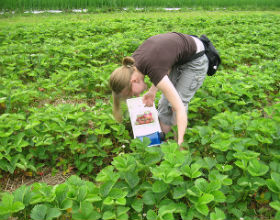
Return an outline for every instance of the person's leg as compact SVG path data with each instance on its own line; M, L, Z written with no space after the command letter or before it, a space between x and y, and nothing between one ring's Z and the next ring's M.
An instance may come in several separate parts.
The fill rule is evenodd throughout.
M206 55L203 55L203 56L196 59L192 61L178 67L180 73L177 78L175 82L173 82L174 85L186 109L186 114L188 111L188 105L191 100L195 94L197 90L201 87L207 74L208 66L208 59ZM172 122L174 122L176 118L175 111L172 116L173 118Z

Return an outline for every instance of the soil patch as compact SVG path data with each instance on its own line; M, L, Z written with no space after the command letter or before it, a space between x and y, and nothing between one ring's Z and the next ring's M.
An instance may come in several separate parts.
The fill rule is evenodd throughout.
M31 185L36 182L43 182L47 184L48 185L55 185L63 183L67 180L70 176L76 174L73 172L69 173L65 173L61 171L56 172L58 173L53 174L49 168L48 170L44 170L43 174L42 175L30 176L30 173L26 172L20 172L13 175L4 175L1 179L0 188L1 186L2 191L8 192L12 192L19 188L20 186L25 185Z

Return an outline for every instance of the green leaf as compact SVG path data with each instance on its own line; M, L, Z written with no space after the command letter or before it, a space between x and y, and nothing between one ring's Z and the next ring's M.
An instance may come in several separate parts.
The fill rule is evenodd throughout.
M199 190L205 193L212 193L210 192L215 191L221 188L221 182L217 180L212 180L209 184L205 179L201 178L200 178L195 181L195 186L197 186Z
M128 184L131 187L129 188L133 188L139 183L140 179L137 173L135 172L126 172L125 175L125 180Z
M247 161L243 161L242 159L242 161L238 160L234 162L236 166L237 166L243 170L247 169Z
M207 204L214 200L214 196L211 194L206 194L208 193L204 194L198 199L198 203L203 204Z
M104 211L103 218L104 220L115 219L116 219L116 215L111 211L106 211L105 213Z
M201 168L201 165L196 163L194 164L192 164L190 168L188 165L186 165L181 168L182 174L193 179L196 178L197 178L203 174L198 170Z
M34 207L31 211L31 215L30 215L33 220L45 220L46 218L47 211L48 207L45 205L41 205L43 204L39 205L34 206Z
M276 185L275 181L271 179L267 179L266 182L267 187L268 185L269 190L275 193L280 193L280 188Z
M44 205L40 204L42 205L38 205L34 206L34 207L31 212L31 218L35 220L51 220L55 218L58 218L61 214L61 213L58 208L49 208L48 206Z
M192 220L194 218L194 214L195 212L194 208L191 208L185 211L186 212L181 212L181 216L182 220Z
M219 191L214 191L210 193L214 196L214 201L220 203L221 203L225 202L227 198L224 194L223 192Z
M219 190L221 187L221 182L217 180L216 181L212 181L209 183L208 184L207 188L207 192L210 193L214 191Z
M110 191L109 196L112 197L114 199L123 198L127 195L127 191L125 191L121 189L117 188L114 188Z
M279 212L280 212L280 201L274 201L268 204L271 206L271 207Z
M207 193L208 192L207 188L208 190L208 183L205 179L201 178L197 179L196 178L195 185L201 192L203 192Z
M55 188L56 200L60 208L61 208L62 204L66 198L67 197L68 187L66 184L62 184L60 185L59 185Z
M160 160L161 162L162 157L161 152L157 152L150 154L151 153L146 153L144 159L144 164L145 164L150 166L155 164L159 162Z
M82 185L82 186L78 188L77 201L80 202L84 201L86 197L87 193L87 189L86 185Z
M18 201L14 202L14 196L10 194L6 193L5 193L2 198L2 202L0 204L0 215L5 215L11 213L15 213L19 211L24 209L25 207L23 203Z
M97 202L102 200L101 197L96 194L88 194L85 200L86 201L93 203L93 202Z
M65 199L61 204L59 208L62 210L66 210L72 207L73 203L73 201L68 199Z
M168 213L164 215L164 217L163 215L161 219L164 220L175 220L173 214L174 213Z
M153 178L162 180L163 181L168 184L172 183L172 181L177 180L175 179L181 175L181 172L177 169L172 167L167 161L163 161L160 165L161 166L150 168L150 169L153 175Z
M232 144L232 140L218 140L214 143L209 145L213 148L216 149L217 149L221 151L226 151L230 149L230 145Z
M208 206L205 204L201 204L199 203L195 205L195 207L197 210L199 212L205 216L207 216L209 212Z
M250 161L250 160L255 159L260 155L260 153L253 151L247 150L245 151L239 151L233 154L234 157L241 160Z
M217 208L215 208L215 212L212 212L210 215L210 220L224 220L226 217L224 213L221 209Z
M183 197L187 194L187 191L185 187L175 187L173 194L173 198L175 199L179 199Z
M136 163L134 157L130 155L126 154L119 156L114 158L112 165L114 165L116 169L122 172L130 172L130 173L134 172L136 165Z
M84 182L83 181L81 178L75 175L74 175L70 176L70 177L67 181L68 184L73 185L79 187L82 185L83 185Z
M162 181L155 181L152 186L152 191L156 193L159 193L164 191L168 188L168 184L167 184Z
M207 166L206 168L209 170L211 170L216 164L217 163L215 159L209 157L205 157L204 160Z
M103 204L104 205L108 205L109 206L114 204L114 199L110 197L108 197L104 199Z
M57 208L48 208L46 218L46 220L51 220L55 218L57 218L62 214L60 210Z
M216 167L219 171L224 172L225 172L229 171L233 169L233 166L229 165L225 165L217 164Z
M80 205L79 209L75 210L73 210L73 212L72 216L73 220L95 220L100 219L101 215L96 210L95 212L94 208L91 203L87 202L81 202Z
M268 172L269 168L268 166L262 163L258 160L257 159L253 159L249 161L249 164L248 169L249 173L253 176L262 176Z
M96 178L96 181L101 182L109 181L114 180L119 178L119 175L118 174L114 172L114 167L112 166L108 166L106 167L99 172Z
M165 143L161 145L161 149L162 151L165 155L172 154L179 150L178 144L176 143Z
M48 206L41 204L39 205L37 205L32 209L31 214L31 218L35 220L51 220L55 218L57 218L62 214L60 210L56 208L49 208Z
M100 193L102 197L104 197L108 195L115 184L115 182L111 181L110 181L103 183L100 187Z
M280 211L278 211L275 215L274 219L276 220L280 219Z
M35 120L31 122L30 122L25 126L25 130L32 128L40 124L42 122Z
M128 214L124 213L126 214L119 215L117 218L117 220L129 220L129 218Z
M19 187L16 191L15 190L13 194L14 196L14 202L18 201L23 203L25 206L28 205L32 197L31 186L21 185L23 186Z
M229 178L225 178L222 182L222 184L227 186L232 185L232 179Z
M157 215L153 210L149 210L147 213L147 220L157 220Z
M120 216L124 214L128 214L126 213L128 212L130 208L128 207L118 206L117 209L117 216Z
M272 180L274 180L279 189L280 187L280 174L275 172L272 172L271 175Z
M242 175L242 177L238 179L237 184L241 186L246 187L247 186L251 188L252 184L249 178L247 177L243 177Z
M238 219L242 217L243 213L243 212L236 208L232 208L228 210L230 211L229 212L236 216Z
M158 213L159 217L163 217L164 215L174 213L176 210L176 204L172 203L168 205L161 205L158 211Z
M32 189L33 194L32 198L30 202L32 204L40 203L45 202L50 202L54 201L56 196L55 192L55 188L54 188L51 186L49 186L45 183L34 183L33 186L33 191Z
M199 134L202 140L202 144L204 145L209 142L211 138L211 134L212 132L211 128L210 128L206 126L198 126Z
M133 209L137 212L141 212L143 208L143 203L142 199L134 199L134 200L131 205Z
M236 201L237 197L233 195L228 195L226 199L226 202L230 204L230 203L234 203ZM215 195L214 196L215 198Z
M194 186L192 187L188 189L187 188L187 193L192 196L199 197L203 194L202 193L197 186Z
M164 155L164 159L170 163L173 167L179 167L183 164L185 163L186 159L186 157L184 153L180 151L175 151L177 152L166 154Z
M155 197L152 191L146 191L143 195L143 200L144 204L149 205L154 205L156 202Z
M124 198L119 198L117 199L116 200L116 204L119 205L124 205L122 206L126 205L126 199Z

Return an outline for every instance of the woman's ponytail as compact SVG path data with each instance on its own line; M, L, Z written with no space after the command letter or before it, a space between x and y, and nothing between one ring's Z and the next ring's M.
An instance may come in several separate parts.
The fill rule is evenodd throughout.
M122 62L123 66L124 66L128 68L132 67L133 65L134 67L135 61L132 57L126 57L122 59L124 60Z
M122 115L121 108L120 97L113 92L112 91L113 101L113 115L115 119L119 122L123 121L122 120Z

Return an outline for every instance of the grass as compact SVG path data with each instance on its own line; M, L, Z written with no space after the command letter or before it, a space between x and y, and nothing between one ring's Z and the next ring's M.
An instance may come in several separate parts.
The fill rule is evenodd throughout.
M131 7L135 8L140 7L168 7L197 8L201 8L205 9L221 7L222 8L232 8L250 10L248 9L271 10L276 10L280 8L280 0L265 0L267 1L259 0L196 0L174 0L170 1L166 0L0 0L0 8L6 10L36 10L57 9L66 10L68 9L85 8L96 10L97 8L102 9L114 9L126 7Z
M112 13L108 13L88 14L87 13L77 14L62 13L58 14L45 13L41 14L16 14L4 15L0 16L0 27L3 26L4 28L7 24L12 25L17 25L29 23L48 23L54 21L54 22L65 21L78 21L91 22L105 21L108 19L115 19L116 17L120 19L142 18L144 16L147 18L156 18L164 16L166 18L170 17L171 18L175 16L181 16L185 18L190 18L203 15L209 18L219 17L221 16L225 17L229 17L237 15L245 15L249 13L246 11L233 11L229 13L226 11L215 11L215 13L210 11L197 10L193 11L190 11L186 13L177 11L167 12L158 11L153 13L137 12L124 12L126 11ZM280 14L280 11L266 11L265 14ZM263 14L263 11L254 11L249 14L259 15Z

